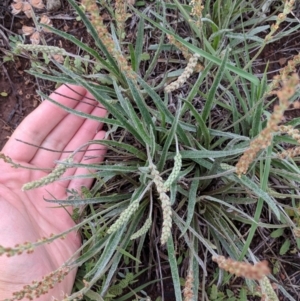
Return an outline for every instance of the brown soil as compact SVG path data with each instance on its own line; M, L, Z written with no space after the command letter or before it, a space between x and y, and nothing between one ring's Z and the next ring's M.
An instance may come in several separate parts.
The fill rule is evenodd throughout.
M12 61L8 61L0 66L0 93L3 92L8 96L0 96L0 151L9 137L22 120L39 105L41 99L35 91L39 90L46 94L50 94L55 89L55 84L47 81L38 79L30 75L26 72L30 67L30 60L18 56L14 56ZM9 37L16 35L22 35L22 25L33 26L32 20L21 14L12 16L10 6L11 0L5 0L0 5L0 60L6 59L8 55L9 45ZM63 1L63 5L60 11L52 14L46 13L51 19L56 29L62 29L71 34L84 40L89 38L82 24L76 21L76 17L71 11L67 1ZM48 45L60 46L72 53L76 53L76 46L50 33L44 34ZM25 41L29 41L28 37Z
M35 79L23 72L28 68L28 62L23 59L19 59L15 62L2 65L2 69L0 75L0 93L4 91L8 95L0 98L0 120L1 124L0 143L0 148L2 148L11 134L23 119L26 116L38 105L39 101L35 92Z
M25 59L15 57L13 61L1 65L0 74L0 93L6 93L8 96L0 96L0 148L1 150L7 140L14 130L20 123L39 103L35 93L36 87L36 83L35 78L26 74L25 70L29 68L29 62ZM9 35L14 32L16 33L21 26L20 22L16 18L14 23L12 16L9 11L8 1L4 1L0 6L1 25L0 32L1 33L0 40L1 47L3 50L0 54L1 59L4 60L6 56L5 50L8 50Z

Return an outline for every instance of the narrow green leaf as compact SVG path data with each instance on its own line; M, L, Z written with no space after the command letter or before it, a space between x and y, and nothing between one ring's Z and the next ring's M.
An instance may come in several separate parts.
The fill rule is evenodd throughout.
M109 237L103 237L105 238L100 238L96 239L94 245L89 249L80 255L80 257L73 261L72 264L75 266L80 266L97 254L104 248L107 242L108 238Z
M145 144L149 144L150 143L150 139L149 135L146 131L144 126L143 119L138 116L129 99L125 99L122 94L118 86L114 81L114 86L119 102L124 110L124 116L132 126L139 134L139 136L144 138L145 140ZM127 112L127 117L126 115Z
M181 108L179 107L176 113L176 115L171 128L168 132L167 138L164 144L163 150L162 150L159 162L157 164L157 169L161 171L165 164L169 148L173 140L177 130L178 120L179 120L180 112ZM180 104L177 105L180 106Z
M190 102L185 102L185 106L186 104L189 108L192 115L193 115L197 122L198 131L203 135L204 140L204 144L206 148L208 148L210 143L210 134L208 129L202 117L195 108Z
M136 172L137 170L137 166L121 165L122 163L121 164L107 165L91 164L73 163L72 162L72 167L76 167L80 168L84 167L85 168L96 169L98 173L103 172L116 172L116 174L121 173L129 173Z
M190 186L188 200L188 206L187 211L186 224L182 232L181 236L183 236L187 230L195 214L195 210L196 198L198 192L198 188L200 183L199 180L195 179L196 180L193 180ZM194 177L199 177L200 172L199 168L196 168Z
M263 116L264 102L262 101L258 101L257 103L256 101L256 106L254 115L252 121L251 138L255 137L259 134L262 129L262 123L261 116ZM264 73L264 75L261 81L260 85L263 91L266 91L267 69L266 69ZM258 99L261 99L261 97L258 97Z
M275 200L271 197L270 197L268 193L264 191L255 183L247 177L245 176L241 176L243 177L239 178L236 176L237 181L244 185L249 189L256 195L261 198L268 204L270 208L278 219L280 218L280 213Z
M225 151L211 151L203 150L199 151L197 150L181 151L182 158L192 159L209 158L216 158L227 157L239 154L244 153L247 148L238 148L234 149Z
M211 288L210 298L213 300L217 299L218 297L218 289L216 285L214 283Z
M193 274L194 278L193 283L193 293L195 297L195 300L201 300L199 294L199 288L198 290L200 283L200 276L199 269L200 271L199 265L197 261L193 259ZM195 240L193 236L193 240L192 242L193 246L193 251L196 253L194 254L199 254L199 245ZM206 266L202 267L201 274L205 276L206 274L207 276Z
M216 248L210 241L200 235L195 230L195 229L190 226L189 226L188 230L206 247L211 254L215 254L215 253L214 249ZM183 229L185 223L179 215L174 211L172 211L174 219L174 221L179 228L179 229Z
M115 119L107 118L103 118L96 116L77 111L66 106L54 100L47 95L41 92L42 91L37 91L38 95L39 95L43 98L48 100L53 103L65 110L65 111L75 115L89 119L95 120L99 122L102 122L106 124L118 125L118 126L122 127L122 123L119 121Z
M175 297L176 301L182 301L182 295L181 290L180 279L178 271L177 261L176 259L174 245L172 235L171 235L168 240L167 242L168 258L170 266L172 277L173 284L175 295Z
M104 66L105 66L107 70L111 70L111 65L110 65L99 55L97 51L96 51L90 47L85 43L82 42L76 38L74 36L62 31L55 28L56 27L49 26L41 23L38 25L40 25L46 28L57 35L62 37L67 40L68 40L88 53L97 60Z
M123 255L133 260L134 261L135 261L140 264L142 263L136 258L128 252L125 250L119 247L117 247L117 251L121 253Z
M111 195L105 196L101 195L100 197L90 198L78 199L64 200L66 199L61 200L57 199L49 200L45 198L43 199L48 202L55 203L63 204L68 205L66 204L74 205L78 206L87 204L108 203L112 203L118 201L123 201L130 198L131 196L131 194L120 194L122 193L115 195Z
M137 72L139 68L140 60L141 62L141 57L143 49L144 39L144 18L140 18L139 24L138 24L136 40L135 45L135 52L134 50L135 55L135 59L134 70Z
M113 262L105 278L106 278L105 281L101 287L100 295L103 296L106 291L108 290L111 283L112 279L115 275L119 267L120 261L122 259L122 255L121 253L117 253L114 257Z
M93 301L104 301L104 300L99 294L94 292L94 291L89 290L89 291L84 294Z
M247 301L247 293L245 289L246 288L241 288L239 295L239 299L241 299L238 301Z
M207 275L206 266L204 262L200 258L196 250L197 250L198 243L194 243L196 242L190 240L189 235L186 234L186 232L183 236L188 247L189 247L189 251L191 255L189 256L193 256L195 260L197 266L199 271L199 267L201 267L202 271L203 271L204 275ZM183 226L181 226L180 228L181 232L183 230Z
M114 124L117 120L118 122L121 126L121 127L125 128L135 136L140 142L144 143L144 141L137 131L113 105L105 99L103 97L97 90L80 76L67 69L63 66L60 64L56 62L54 62L57 67L61 69L64 73L68 75L75 80L79 84L87 89L95 98L97 100L103 104L106 108L115 118ZM110 120L106 123L111 124Z
M136 60L137 60L135 54L133 45L130 42L129 47L130 58L132 69L136 72L137 72L136 65L137 65Z
M130 292L126 294L119 298L115 298L114 301L125 301L129 299L130 297L135 296L136 296L136 292L137 293L146 288L146 287L156 283L159 281L160 281L160 279L157 279L153 280L141 285L134 289Z
M117 35L115 26L113 22L110 22L111 33L111 37L112 37L115 48L115 49L121 53L122 52L120 43L121 41L122 40L118 38Z
M69 77L64 75L64 74L56 72L53 70L51 71L55 74L53 75L49 75L36 72L32 70L27 70L26 72L39 78L47 80L58 83L69 84L77 84L77 82ZM101 94L104 99L105 97L108 101L111 98L108 96L114 96L115 98L115 94L114 90L109 87L103 85L99 85L91 83L89 83L91 87L92 87Z
M112 68L115 74L120 74L119 68L111 54L103 43L99 37L97 32L95 28L89 20L85 13L80 8L76 3L74 0L68 0L69 2L76 11L79 16L84 23L86 27L88 32L90 33L94 40L96 44L101 50L109 61L111 70Z
M127 78L127 82L131 92L134 102L136 103L143 118L143 120L147 125L153 127L151 128L155 129L155 126L149 113L149 109L144 99L137 88L134 82L129 78ZM149 136L146 138L149 139Z
M148 78L157 64L157 62L161 53L163 49L164 45L165 34L163 32L160 37L159 43L156 48L157 49L152 49L155 50L155 53L149 66L144 76L144 80L147 81ZM162 6L163 22L163 26L165 26L166 22L166 12L165 7L163 2L162 1ZM150 50L150 46L151 47L149 44L148 50Z
M299 182L300 180L300 174L296 172L290 172L285 169L273 168L271 168L271 170L272 174L277 175L279 175L286 179L290 181L295 181Z
M116 152L124 154L127 154L128 152L132 154L138 158L142 160L146 160L147 158L146 154L142 151L139 150L133 146L132 145L116 141L108 140L99 140L99 144L108 146L109 147L113 147ZM127 152L122 152L118 150L121 149ZM116 147L117 149L117 150L115 149Z
M272 232L271 232L270 236L273 238L277 238L283 235L284 231L284 229L282 228L280 228L276 230Z
M298 117L296 117L291 120L285 123L285 125L290 125L294 127L296 127L300 125L300 118Z
M281 256L286 254L289 250L290 249L291 241L288 239L286 239L284 243L282 245L280 249L279 253Z
M160 97L154 90L154 89L147 84L143 79L139 78L139 81L141 85L146 91L153 101L158 110L165 116L166 116L166 121L171 124L173 124L174 118L174 117L168 109L167 107ZM183 129L183 127L179 122L178 128L178 132L177 134L179 135L180 139L185 145L190 146L190 143L187 137L186 133Z
M94 279L99 279L104 273L107 267L108 262L110 261L113 254L114 253L115 253L121 239L122 239L123 233L126 227L126 225L125 225L114 234L110 236L107 242L106 246L101 255L99 259L95 264L92 270L88 272L85 276L86 278L90 278L93 274L93 278L91 282L96 280Z
M272 149L272 145L267 148L266 160L260 162L260 166L261 188L252 181L245 176L239 178L251 191L259 197L255 211L254 218L255 221L258 222L261 216L262 211L264 203L264 201L267 202L270 208L280 221L280 213L275 200L269 196L270 195L266 192L268 187L268 182L270 171L271 157ZM242 260L248 251L251 243L255 234L257 228L257 224L253 223L248 234L247 239L244 245L241 253L238 260Z
M153 20L140 12L134 8L132 9L140 16L145 19L159 29L166 33L174 36L176 40L180 42L189 49L195 53L197 53L201 56L211 61L220 66L222 64L222 60L218 58L213 55L206 52L187 42L183 39L181 38L173 32L163 27ZM248 73L241 69L236 67L231 64L227 63L226 66L227 69L248 80L252 82L256 85L260 84L258 78Z
M39 78L47 80L58 83L69 84L76 84L76 81L68 77L63 75L64 74L60 74L56 76L45 74L38 72L32 71L34 70L27 70L26 72L30 74Z
M202 118L205 123L211 111L213 104L214 106L215 94L223 77L223 75L225 71L226 65L228 58L229 52L229 48L227 48L223 59L221 64L215 77L212 85L209 90L209 91L204 107L202 111Z

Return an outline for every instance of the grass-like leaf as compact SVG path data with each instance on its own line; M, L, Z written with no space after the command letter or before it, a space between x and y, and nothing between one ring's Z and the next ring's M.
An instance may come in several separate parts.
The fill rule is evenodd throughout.
M113 73L116 74L121 74L119 68L111 54L112 53L109 53L107 49L99 37L97 32L95 28L89 20L87 16L85 14L76 3L74 0L68 0L69 2L73 7L84 23L86 27L88 32L90 33L99 49L104 53L110 64L110 69L112 69Z
M182 301L182 296L181 291L180 280L178 270L177 262L175 254L174 243L172 237L173 236L170 236L167 242L168 258L169 260L172 277L176 301Z
M146 16L141 14L140 12L135 9L134 10L139 16L144 18L149 22L162 31L166 33L174 36L176 40L180 42L185 46L192 51L209 60L220 66L222 64L222 60L204 51L189 43L188 43L173 32L164 28L156 22ZM228 63L226 63L226 68L231 71L242 77L243 77L257 85L259 84L259 82L257 78L241 69L237 68L234 66Z
M211 87L210 88L209 93L206 100L205 105L202 112L202 119L205 123L210 113L215 98L215 94L218 87L222 78L226 67L226 63L228 59L229 51L229 49L227 48L223 59L218 71L216 75L213 83Z

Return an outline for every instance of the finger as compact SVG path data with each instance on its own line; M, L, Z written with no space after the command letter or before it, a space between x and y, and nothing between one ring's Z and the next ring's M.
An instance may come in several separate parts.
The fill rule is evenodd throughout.
M75 162L79 162L83 164L90 164L101 163L104 159L107 150L106 146L96 143L98 144L93 144L88 147L85 153L80 153ZM87 178L89 179L80 178L76 179L76 178L69 181L63 182L63 185L69 189L75 189L79 191L82 186L90 188L95 178ZM89 174L93 174L95 171L91 169L83 168L76 168L78 169L67 170L63 177L72 175L75 176ZM105 136L105 132L101 131L95 135L93 140L102 140Z
M51 168L55 165L55 161L69 156L69 153L65 153L61 154L62 151L71 152L89 140L92 140L97 130L101 129L103 125L98 121L87 119L71 114L69 114L54 128L44 140L41 145L42 148L38 150L31 162L34 165L43 168ZM95 101L91 94L87 93L85 98L75 107L75 110L96 116L103 117L107 114L104 108L98 106L98 102ZM56 150L58 152L48 152L43 149L44 148Z
M45 100L40 106L24 119L24 120L18 127L4 147L2 151L14 160L29 162L33 157L37 151L35 147L16 141L18 139L39 146L47 136L68 113L61 108L49 101ZM78 101L82 100L86 94L86 90L84 88L72 85L63 85L50 95L50 98L68 107L73 108L78 104Z

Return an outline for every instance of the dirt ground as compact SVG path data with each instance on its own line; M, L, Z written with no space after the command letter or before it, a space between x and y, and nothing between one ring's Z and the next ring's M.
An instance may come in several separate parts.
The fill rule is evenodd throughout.
M13 64L9 64L6 68L3 64L2 66L0 84L0 93L7 93L7 96L0 96L0 120L1 124L0 145L1 149L13 131L23 119L26 116L38 105L38 99L35 94L35 83L32 78L24 73L24 71ZM27 61L22 61L25 66ZM21 61L19 65L22 65Z
M0 136L0 150L14 130L27 115L38 106L39 99L36 95L37 83L34 77L30 76L25 72L29 67L30 64L28 60L16 57L14 61L1 64L0 73ZM1 33L0 42L1 47L4 51L8 48L9 34L14 33L18 33L22 25L21 23L24 18L14 18L10 12L10 8L7 1L1 5L0 3L0 20L1 24L0 33ZM0 54L2 61L5 57L5 52L1 51Z
M14 56L14 60L6 62L0 65L0 148L1 150L9 137L22 120L39 105L41 99L35 91L40 90L46 94L50 94L55 88L55 84L44 80L38 79L30 75L26 72L30 67L30 60L18 56ZM14 15L11 14L10 0L4 0L0 5L0 62L8 57L7 50L10 49L9 44L9 37L15 34L19 35L23 32L21 29L23 25L32 26L32 21L22 14ZM63 27L65 31L78 37L88 39L88 37L82 24L76 21L76 16L72 15L67 1L63 1L63 5L59 12L47 13L56 28L60 29ZM76 46L55 36L54 34L46 33L45 38L48 45L59 45L72 53L76 53ZM26 37L27 43L30 39Z

